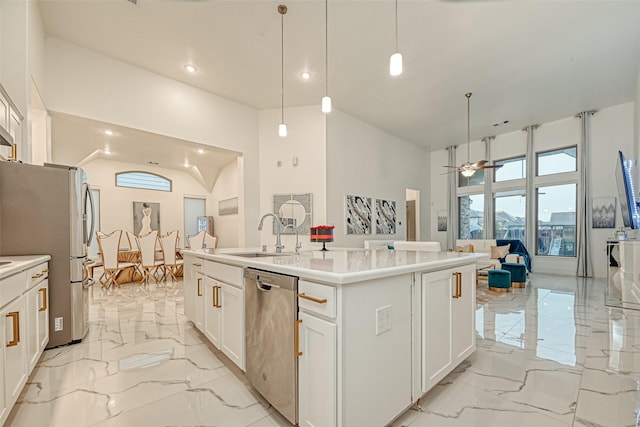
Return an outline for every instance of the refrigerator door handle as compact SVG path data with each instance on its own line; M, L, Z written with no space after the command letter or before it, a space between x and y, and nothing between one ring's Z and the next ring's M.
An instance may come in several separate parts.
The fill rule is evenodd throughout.
M87 184L86 189L87 195L87 199L89 200L91 211L91 225L89 233L87 240L87 247L91 245L93 239L93 235L95 230L95 206L93 196L91 191L91 187ZM85 212L86 210L86 202L85 204Z

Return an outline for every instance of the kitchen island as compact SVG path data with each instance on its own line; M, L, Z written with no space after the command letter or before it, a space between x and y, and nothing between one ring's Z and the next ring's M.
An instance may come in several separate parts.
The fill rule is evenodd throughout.
M245 367L245 327L243 271L246 267L298 277L298 319L291 325L299 339L292 351L298 355L298 418L300 426L383 426L393 421L475 350L475 261L487 254L354 249L334 249L328 252L310 251L297 254L265 254L238 249L233 251L184 251L185 280L185 314L209 340L244 371Z

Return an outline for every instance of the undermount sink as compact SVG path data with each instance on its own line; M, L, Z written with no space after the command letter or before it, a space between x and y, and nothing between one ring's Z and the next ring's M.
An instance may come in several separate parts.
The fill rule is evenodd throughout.
M291 256L295 254L291 253L278 253L258 252L252 252L248 253L230 253L226 255L243 257L248 258L270 257Z
M0 267L3 266L7 265L12 263L12 261L0 261Z

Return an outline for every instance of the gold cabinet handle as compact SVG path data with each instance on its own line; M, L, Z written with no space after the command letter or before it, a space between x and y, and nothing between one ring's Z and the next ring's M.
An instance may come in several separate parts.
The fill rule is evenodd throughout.
M458 274L458 296L459 298L462 297L462 273L460 272L456 274Z
M17 346L20 342L19 312L11 312L6 315L7 318L12 318L13 322L13 338L11 341L7 342L7 347Z
M299 349L299 328L302 321L303 320L299 319L295 321L295 325L294 332L295 332L294 337L294 354L297 358L298 357L302 356L303 354Z
M212 288L212 305L214 308L217 307L216 294L216 286L215 286L213 287Z
M48 273L49 271L48 267L47 269L42 270L43 273Z
M197 296L202 296L201 287L201 283L202 279L200 278L198 278L197 281Z
M298 294L299 299L300 298L314 302L320 304L325 304L327 303L327 299L319 299L309 296L304 293L302 293Z
M215 290L214 291L216 304L215 307L220 308L223 306L220 304L220 300L219 291L221 287L219 286L215 286Z
M452 298L457 299L458 297L458 274L457 272L453 272L452 275L453 276L455 277L455 291L453 296L452 294Z
M36 279L41 277L45 274L41 272L42 273L38 273L34 275L32 275L32 279Z
M46 311L47 309L47 288L43 288L39 289L39 292L42 292L42 296L43 300L42 305L39 309L39 311Z
M199 263L193 263L192 265L195 266L200 267L203 265Z

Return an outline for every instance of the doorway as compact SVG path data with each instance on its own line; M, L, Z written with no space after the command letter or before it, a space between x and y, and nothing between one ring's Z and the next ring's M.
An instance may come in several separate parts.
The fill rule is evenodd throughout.
M198 222L197 217L206 215L206 199L201 197L193 197L185 196L184 199L184 247L188 247L188 237L198 233Z
M413 241L420 240L420 229L419 198L419 190L410 189L406 189L406 241Z

